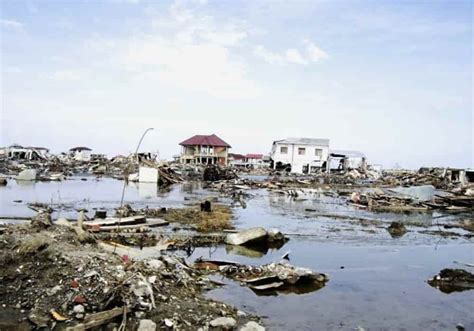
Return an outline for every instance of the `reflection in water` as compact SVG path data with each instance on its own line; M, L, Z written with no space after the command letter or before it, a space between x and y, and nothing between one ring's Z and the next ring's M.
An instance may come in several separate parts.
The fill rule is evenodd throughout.
M158 186L156 183L149 183L139 182L138 185L139 196L144 199L148 199L157 198Z
M238 255L244 256L252 258L260 258L267 254L268 250L268 247L262 247L256 248L256 249L243 246L229 245L225 245L225 249L227 254Z
M231 254L244 256L252 258L260 258L268 253L270 249L277 250L284 246L287 241L283 240L284 241L278 241L268 242L268 241L258 244L257 243L250 245L241 246L233 245L225 245L225 249L227 254Z
M263 290L259 290L251 288L254 293L259 296L276 296L284 294L284 295L291 294L295 294L299 295L306 294L317 291L323 288L326 284L319 282L307 282L301 283L301 282L297 285L284 285L274 289Z
M428 281L429 284L433 287L446 294L450 294L456 292L461 292L465 291L472 290L474 289L474 285L473 284L463 283L448 283L436 284L432 282Z
M25 187L23 188L29 187L33 188L36 184L36 181L29 181L15 180L16 184L20 187Z

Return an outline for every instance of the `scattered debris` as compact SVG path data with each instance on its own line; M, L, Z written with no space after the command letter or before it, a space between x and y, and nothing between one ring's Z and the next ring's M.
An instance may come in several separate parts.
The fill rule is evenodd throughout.
M239 264L234 262L198 259L195 263L197 268L213 272L217 271L227 277L241 282L250 288L255 291L264 293L270 291L306 293L321 289L329 279L328 275L321 273L317 273L309 269L290 265L286 259L278 263L273 263L261 266L248 266Z
M229 306L213 302L200 295L201 291L216 286L211 281L202 276L201 272L186 266L186 262L179 257L165 254L153 259L138 261L125 255L117 248L118 255L103 249L96 243L82 243L75 229L77 226L53 224L46 228L25 224L20 225L7 225L0 239L0 305L7 307L19 307L37 328L53 328L55 323L60 323L61 329L74 330L82 330L116 323L123 324L126 330L136 330L141 320L149 319L156 323L168 319L172 322L172 326L181 329L204 327L217 318L223 316L235 319L241 326L254 316L241 317L237 314L237 310ZM176 316L177 311L187 312Z

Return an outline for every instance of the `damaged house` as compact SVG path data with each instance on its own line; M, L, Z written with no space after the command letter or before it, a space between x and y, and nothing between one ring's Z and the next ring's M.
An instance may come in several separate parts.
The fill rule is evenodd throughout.
M331 170L337 170L346 171L354 169L357 169L365 171L367 168L367 161L366 157L363 153L358 151L342 150L330 150L329 159L328 163Z
M265 166L264 159L263 161L264 155L262 154L257 154L253 153L255 154L246 154L246 157L245 155L247 165L251 168L261 168Z
M196 135L180 143L182 147L181 153L180 162L186 164L211 164L228 165L228 153L231 146L213 133L212 135Z
M229 165L234 167L249 168L255 169L258 168L267 167L268 165L269 164L264 161L264 155L262 154L245 154L247 155L230 153L228 159L229 161Z
M272 146L271 157L273 170L286 170L295 173L308 173L326 168L329 154L329 139L305 138L289 138L287 139L274 141Z
M5 149L5 153L7 158L17 160L26 160L30 161L35 160L47 160L47 154L49 153L49 149L42 147L25 147L18 145L13 145Z

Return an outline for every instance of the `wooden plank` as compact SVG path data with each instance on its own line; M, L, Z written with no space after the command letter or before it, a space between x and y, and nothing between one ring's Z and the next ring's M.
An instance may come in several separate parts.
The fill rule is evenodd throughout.
M116 217L112 217L104 219L98 219L91 221L89 221L82 223L86 226L99 226L118 225L116 224L125 225L146 224L146 219L145 215L138 215L136 216L126 217L120 218Z

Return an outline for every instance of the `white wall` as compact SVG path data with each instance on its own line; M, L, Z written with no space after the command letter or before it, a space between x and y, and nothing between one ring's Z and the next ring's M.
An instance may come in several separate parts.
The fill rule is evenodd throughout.
M314 166L322 166L322 163L328 159L329 151L329 146L288 144L280 143L275 143L272 148L272 152L271 156L275 163L280 162L284 164L292 164L292 172L297 173L302 173L303 169L303 166L307 165ZM281 147L287 147L288 151L285 155L281 153ZM322 149L322 154L320 157L316 155L315 150L318 149ZM305 150L304 156L299 154L299 148L304 148Z
M82 150L80 151L75 151L73 156L75 160L80 161L90 161L91 155L91 151L86 150Z

